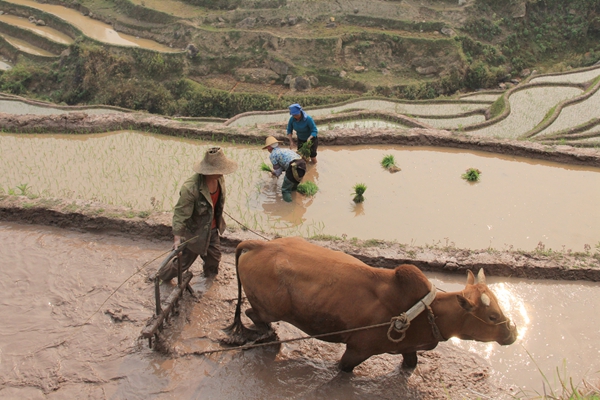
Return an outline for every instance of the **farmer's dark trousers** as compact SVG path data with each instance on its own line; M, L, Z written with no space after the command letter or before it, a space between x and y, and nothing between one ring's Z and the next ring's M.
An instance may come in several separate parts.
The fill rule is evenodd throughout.
M306 170L306 163L303 159L299 159L291 162L285 173L285 176L282 185L282 196L285 202L292 202L291 192L296 190L298 185L302 179L305 174ZM293 173L295 169L296 174Z
M217 228L211 230L209 245L206 256L200 256L204 263L203 266L203 272L206 277L210 277L218 274L218 270L221 258L220 239ZM177 276L177 262L181 262L182 272L190 268L199 255L189 249L185 248L180 255L166 265L163 270L159 271L159 278L164 281L169 281Z

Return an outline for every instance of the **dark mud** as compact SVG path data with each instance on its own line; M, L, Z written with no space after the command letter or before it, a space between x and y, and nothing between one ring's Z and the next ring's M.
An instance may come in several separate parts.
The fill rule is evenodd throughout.
M224 254L218 277L210 280L196 275L191 283L197 299L185 294L177 316L166 325L161 337L163 352L152 351L138 335L153 312L153 285L146 277L158 265L150 260L162 259L161 252L170 247L170 241L152 241L117 235L82 233L36 225L29 226L2 222L0 226L0 285L4 295L0 315L4 323L0 331L0 398L7 399L209 399L251 399L274 398L315 399L393 399L510 398L511 387L503 389L494 376L494 367L483 357L442 342L434 351L419 352L419 364L414 371L400 369L401 357L389 355L374 356L356 368L353 374L340 373L336 365L344 349L344 345L327 343L313 339L245 351L227 351L204 356L194 354L200 351L222 349L217 340L224 335L221 329L230 323L234 313L237 286L233 254ZM305 335L286 323L276 323L275 328L281 340ZM173 285L165 282L162 287L166 295Z
M600 281L600 257L599 248L580 253L538 250L533 252L517 251L502 251L491 249L461 249L442 244L423 247L380 241L342 240L315 240L319 245L348 253L375 267L392 268L402 263L412 263L425 271L458 273L462 275L467 269L475 271L483 267L488 275L497 276L550 279ZM171 240L171 222L172 214L168 212L138 213L125 207L113 207L82 200L68 201L57 199L33 199L23 196L1 196L0 201L0 220L52 226L86 232L100 233L110 235L125 235L147 239ZM254 233L231 225L221 241L230 252L242 240L260 238Z

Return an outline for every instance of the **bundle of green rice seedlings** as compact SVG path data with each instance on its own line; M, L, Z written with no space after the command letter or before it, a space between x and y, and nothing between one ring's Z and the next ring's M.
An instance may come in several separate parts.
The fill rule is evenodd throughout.
M465 173L461 175L462 178L470 182L475 182L479 180L480 178L481 171L475 168L468 168Z
M310 154L313 143L311 139L310 139L303 143L302 145L297 151L298 153L304 160L309 161L311 157Z
M262 162L261 167L260 166L261 171L272 172L272 171L271 167L264 162Z
M382 167L392 173L394 173L400 171L401 169L396 165L394 156L392 155L385 155L381 162Z
M300 193L304 195L309 197L313 196L318 192L318 188L316 184L312 182L308 181L307 182L303 182L298 185L297 190Z
M353 187L354 191L353 194L354 196L353 201L356 203L361 203L365 200L363 195L367 188L366 185L362 183L358 183Z

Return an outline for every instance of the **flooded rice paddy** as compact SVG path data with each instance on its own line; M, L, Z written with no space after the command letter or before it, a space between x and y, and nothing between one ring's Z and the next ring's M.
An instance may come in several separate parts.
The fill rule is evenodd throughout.
M39 35L47 38L56 42L69 45L75 41L69 36L57 30L47 26L39 26L33 23L27 19L22 17L4 14L0 16L0 21L4 22L11 25L31 31Z
M57 16L81 30L85 35L96 40L107 43L116 45L138 47L164 52L173 52L182 51L179 49L174 49L149 39L144 39L115 31L110 25L100 21L81 14L77 10L58 5L38 3L32 0L7 0L7 2L26 6L44 11Z
M559 103L563 101L581 94L582 90L578 88L570 87L533 87L513 93L510 97L510 113L508 117L497 123L488 127L470 132L477 135L489 137L506 138L517 138L529 131L542 121L548 112Z
M562 130L568 129L591 120L597 118L598 114L598 105L600 102L600 90L599 90L587 99L587 100L563 107L558 117L550 126L539 133L538 135L543 135L555 133Z
M414 118L417 120L428 125L437 129L455 129L459 130L467 126L477 124L485 121L485 116L480 114L476 115L472 115L464 117L452 118L446 118L442 119L438 118Z
M23 101L4 99L0 98L0 112L10 114L22 115L24 114L47 115L54 115L67 113L82 112L89 114L103 114L118 113L121 111L107 108L60 108L49 106L51 105L45 106L31 104Z
M199 7L196 7L181 0L130 0L135 4L151 9L157 10L168 14L187 19L206 15L207 11Z
M0 284L3 295L0 301L0 377L0 397L38 399L84 398L139 398L152 399L175 398L225 398L364 399L483 398L509 398L513 395L543 393L543 373L554 390L558 388L556 368L562 372L566 362L566 373L576 385L583 379L597 383L600 358L596 344L600 341L595 310L600 306L597 284L524 280L488 277L488 284L497 295L505 311L519 327L519 339L511 346L452 340L420 355L418 368L410 375L400 370L401 357L388 355L373 356L351 374L339 374L336 365L345 346L315 340L286 343L280 347L221 353L203 357L190 355L195 351L217 349L221 331L232 320L237 292L232 254L226 254L217 280L208 281L198 275L192 282L193 289L203 296L197 303L188 301L181 314L164 333L173 354L163 355L149 350L146 342L137 338L153 310L153 285L145 278L160 262L147 263L170 250L170 243L69 231L39 226L0 222ZM449 291L461 289L465 283L465 276L428 274L438 288ZM482 383L487 375L511 390L500 394L486 392ZM281 339L297 338L302 333L284 322L274 325ZM195 273L202 269L198 263L191 268ZM141 273L134 273L146 264Z
M450 117L462 113L479 109L485 109L491 104L483 101L479 103L475 103L458 100L452 103L439 103L434 104L420 103L405 103L383 100L374 100L359 100L346 103L342 105L312 110L308 112L312 117L322 117L344 112L353 111L359 109L376 111L393 112L399 114L405 114L409 116L418 115L425 116L429 115L444 116L446 115ZM257 124L276 123L287 124L289 117L289 112L287 111L265 114L254 114L244 115L231 122L230 126L249 126Z
M530 82L533 83L582 83L588 82L596 78L599 74L599 68L593 68L588 70L582 71L571 72L567 72L556 75L550 75L537 77L533 77Z
M191 165L204 154L207 146L222 145L227 155L236 160L241 168L226 178L228 192L227 211L248 228L283 235L330 235L349 238L391 240L414 245L453 245L460 248L480 249L484 248L533 250L540 247L557 251L580 251L599 242L600 210L600 169L569 166L480 152L393 146L320 147L318 165L310 165L305 180L318 184L319 192L310 199L295 192L292 204L283 202L280 192L281 181L260 170L261 162L268 162L268 153L255 146L203 142L132 132L92 135L0 135L0 187L3 192L18 194L24 192L43 196L90 200L102 203L128 206L138 210L171 210L177 199L181 184L192 173ZM392 154L401 171L392 175L379 165L383 157ZM358 183L366 184L365 202L357 205L352 202L352 187ZM480 182L474 184L465 182L460 176L469 168L478 168L482 173Z
M56 56L57 55L31 44L24 40L2 33L1 36L9 43L16 48L27 53L35 55L50 57Z

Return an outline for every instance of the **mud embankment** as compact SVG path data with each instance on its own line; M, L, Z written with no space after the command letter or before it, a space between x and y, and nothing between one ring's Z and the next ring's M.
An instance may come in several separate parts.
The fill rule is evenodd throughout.
M527 278L600 281L600 249L590 249L582 253L539 250L531 252L508 250L482 249L478 250L462 249L444 245L420 247L382 241L340 240L313 240L317 244L355 256L371 266L386 268L393 268L402 263L415 264L424 271L462 273L468 269L476 271L483 267L488 275ZM0 221L6 221L53 226L81 231L162 240L172 239L171 226L172 213L168 212L138 212L125 207L113 207L84 200L32 199L25 196L0 196ZM240 241L250 239L260 239L255 233L231 225L222 240L227 252L231 252Z

